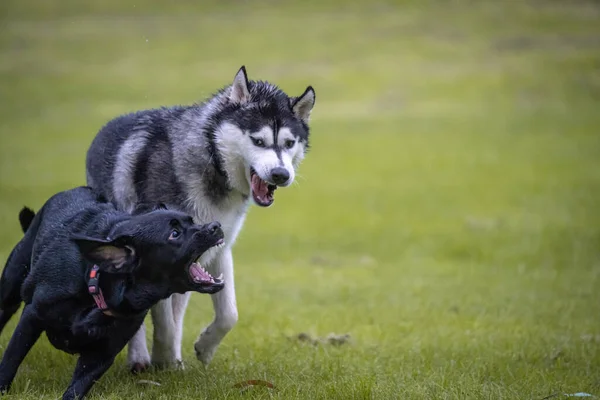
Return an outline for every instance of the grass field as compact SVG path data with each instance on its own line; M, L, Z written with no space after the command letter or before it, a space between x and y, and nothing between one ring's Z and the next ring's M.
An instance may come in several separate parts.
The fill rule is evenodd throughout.
M317 104L313 112L312 148L301 168L297 186L278 191L272 209L252 209L234 250L240 319L207 370L194 358L193 341L213 315L209 297L194 294L187 314L184 341L185 370L129 375L123 354L91 392L91 399L303 398L308 399L540 399L555 394L582 392L600 395L600 4L592 1L442 1L366 3L246 1L178 2L105 0L100 2L4 0L0 5L0 263L21 236L16 214L24 203L38 209L52 193L84 183L84 153L98 129L112 117L132 110L198 101L229 82L243 63L252 79L267 79L298 96L309 83L316 88ZM26 358L8 399L55 399L68 385L75 358L52 349L44 337ZM292 338L302 332L315 336L350 333L352 341L341 346L307 344ZM231 385L250 378L272 381L278 389L254 388L243 394ZM5 348L16 321L12 321L0 339L0 348ZM159 382L161 386L139 384L140 378Z

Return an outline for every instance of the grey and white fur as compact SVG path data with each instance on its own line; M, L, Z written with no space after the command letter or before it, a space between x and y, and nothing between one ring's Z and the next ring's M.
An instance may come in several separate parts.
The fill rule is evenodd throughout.
M276 188L290 185L309 145L309 117L315 102L315 91L309 86L299 97L290 97L276 86L266 81L249 81L243 66L236 75L232 84L220 90L203 103L141 111L117 117L100 130L87 153L87 183L126 211L134 210L136 204L152 202L168 204L194 216L196 223L219 221L225 234L226 246L220 249L212 249L203 255L200 261L215 276L223 274L225 288L212 297L215 314L214 319L201 333L194 346L198 359L206 365L211 361L219 344L238 320L234 280L232 249L251 202L266 208L273 203L273 193ZM128 362L133 370L139 371L152 364L158 366L181 366L181 345L184 313L189 299L188 294L174 295L155 306L151 312L154 329L152 356L148 353L144 326L128 344Z

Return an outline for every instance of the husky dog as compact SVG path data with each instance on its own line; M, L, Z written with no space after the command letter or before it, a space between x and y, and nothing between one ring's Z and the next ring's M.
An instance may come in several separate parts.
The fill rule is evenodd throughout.
M309 146L309 117L315 102L315 91L309 86L299 97L290 97L276 86L268 82L248 80L246 70L242 65L230 86L223 88L203 103L141 111L117 117L104 126L95 138L87 154L87 183L126 211L131 211L138 203L163 202L193 215L196 223L219 221L224 232L226 247L219 249L210 249L199 260L215 276L221 274L226 284L223 290L212 296L215 318L201 333L194 346L198 359L206 365L211 361L220 342L236 323L238 319L234 282L232 246L241 228L251 201L264 208L273 204L275 188L288 186L294 181L295 172ZM163 367L181 365L181 344L184 312L189 299L188 293L183 295L176 294L156 305L151 311L154 328L152 358L147 350L144 326L128 344L128 362L133 371L140 371L152 364Z

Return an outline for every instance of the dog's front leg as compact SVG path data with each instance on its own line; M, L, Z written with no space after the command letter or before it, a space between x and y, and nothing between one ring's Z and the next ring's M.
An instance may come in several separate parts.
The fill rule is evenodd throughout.
M175 331L174 340L174 352L175 358L181 367L183 367L181 351L182 346L183 328L185 312L189 299L191 295L191 292L188 292L184 294L174 294L172 297L172 306L174 322Z
M18 324L9 342L0 364L0 392L4 392L8 391L20 365L29 351L33 346L41 334L43 330L42 324L37 317L34 312L31 305L27 305L24 309Z
M86 352L81 354L77 362L71 383L63 395L62 399L66 400L83 399L93 385L109 368L113 363L116 355L109 351L101 351L97 350L92 352Z
M151 312L154 329L152 355L152 364L159 368L165 368L178 365L180 360L178 360L177 347L181 343L176 343L177 335L175 322L172 305L173 297L178 295L174 295L161 301L151 308ZM181 358L179 351L179 359Z
M146 342L146 331L145 326L143 323L138 330L128 343L128 364L132 372L137 373L144 371L150 367L150 356Z
M219 292L211 296L215 313L215 317L212 323L205 328L194 345L197 357L203 364L208 365L212 359L218 346L225 336L235 325L238 319L234 281L233 260L231 249L229 248L223 250L220 256L214 260L215 268L213 268L215 274L223 273L223 277L225 284L224 288Z

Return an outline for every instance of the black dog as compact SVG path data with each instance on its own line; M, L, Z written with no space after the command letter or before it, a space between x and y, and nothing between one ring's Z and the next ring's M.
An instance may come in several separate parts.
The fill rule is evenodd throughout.
M116 356L140 327L149 309L160 300L173 294L191 291L214 294L224 287L223 281L210 276L195 260L210 248L223 245L223 233L218 222L199 226L193 224L192 218L182 213L163 209L128 214L120 211L85 186L54 195L36 215L26 207L20 212L20 221L26 234L10 254L0 281L0 332L24 300L26 306L0 363L0 391L8 391L21 362L44 330L53 346L71 354L80 354L71 382L62 399L82 398L112 364Z

